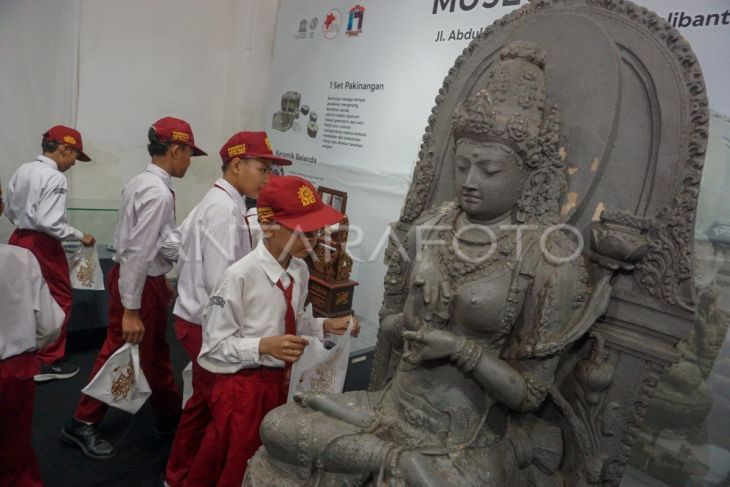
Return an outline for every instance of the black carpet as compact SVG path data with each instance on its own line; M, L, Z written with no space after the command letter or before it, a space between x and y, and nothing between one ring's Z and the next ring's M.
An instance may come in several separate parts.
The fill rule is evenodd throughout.
M62 444L59 439L59 432L72 415L76 407L81 389L86 385L97 350L69 353L67 359L82 368L78 375L70 379L37 384L33 424L33 443L45 485L49 487L157 487L169 453L172 439L165 441L158 440L153 433L154 415L148 403L135 416L110 407L100 429L103 437L117 446L118 450L117 456L111 460L103 462L88 459L75 447ZM175 376L181 388L181 372L189 360L175 337L173 327L168 327L168 337ZM74 338L71 334L68 341L72 344Z

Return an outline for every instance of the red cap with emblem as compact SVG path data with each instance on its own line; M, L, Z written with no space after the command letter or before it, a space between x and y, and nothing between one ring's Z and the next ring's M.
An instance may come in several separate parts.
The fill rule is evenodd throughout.
M203 156L208 154L195 145L192 130L189 124L183 120L172 117L164 117L153 124L149 133L149 137L151 141L156 141L162 143L177 143L190 146L193 150L193 156Z
M81 161L87 162L92 160L83 152L83 147L81 135L77 130L62 125L58 125L53 127L43 134L43 140L53 141L58 143L67 145L75 149L78 153L77 159Z
M317 190L305 179L295 176L276 176L272 175L260 193L257 202L258 217L270 219L294 231L309 232L339 223L343 220L344 216L332 207L323 203Z
M270 140L265 132L253 132L243 131L235 134L226 142L219 152L224 164L235 158L258 158L272 161L275 165L286 166L293 164L290 160L279 157L273 154Z

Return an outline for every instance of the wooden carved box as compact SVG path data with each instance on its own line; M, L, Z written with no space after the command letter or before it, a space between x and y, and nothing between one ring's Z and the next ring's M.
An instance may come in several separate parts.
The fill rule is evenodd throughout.
M351 314L354 289L358 283L349 279L352 269L352 260L346 251L349 221L346 217L336 226L326 228L324 232L319 238L313 252L307 259L310 271L309 296L315 315L325 317L335 317ZM323 202L332 206L342 213L346 215L347 193L326 187L318 187Z

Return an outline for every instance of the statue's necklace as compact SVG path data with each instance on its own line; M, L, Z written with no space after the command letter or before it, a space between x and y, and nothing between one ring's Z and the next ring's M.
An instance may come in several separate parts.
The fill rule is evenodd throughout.
M466 238L466 232L457 231L458 218L462 214L458 211L452 221L449 229L444 229L438 232L439 239L446 243L438 247L438 257L440 266L445 275L447 275L453 289L466 282L473 280L488 272L501 263L507 263L516 246L516 233L512 230L499 229L495 230L485 226L478 232L481 238Z

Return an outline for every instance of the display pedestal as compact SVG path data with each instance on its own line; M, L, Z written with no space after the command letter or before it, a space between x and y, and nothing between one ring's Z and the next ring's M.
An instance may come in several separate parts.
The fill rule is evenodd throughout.
M339 282L329 282L315 275L310 275L309 286L309 297L312 304L315 316L329 318L343 316L352 314L352 306L354 287L358 285L357 282L350 280Z

